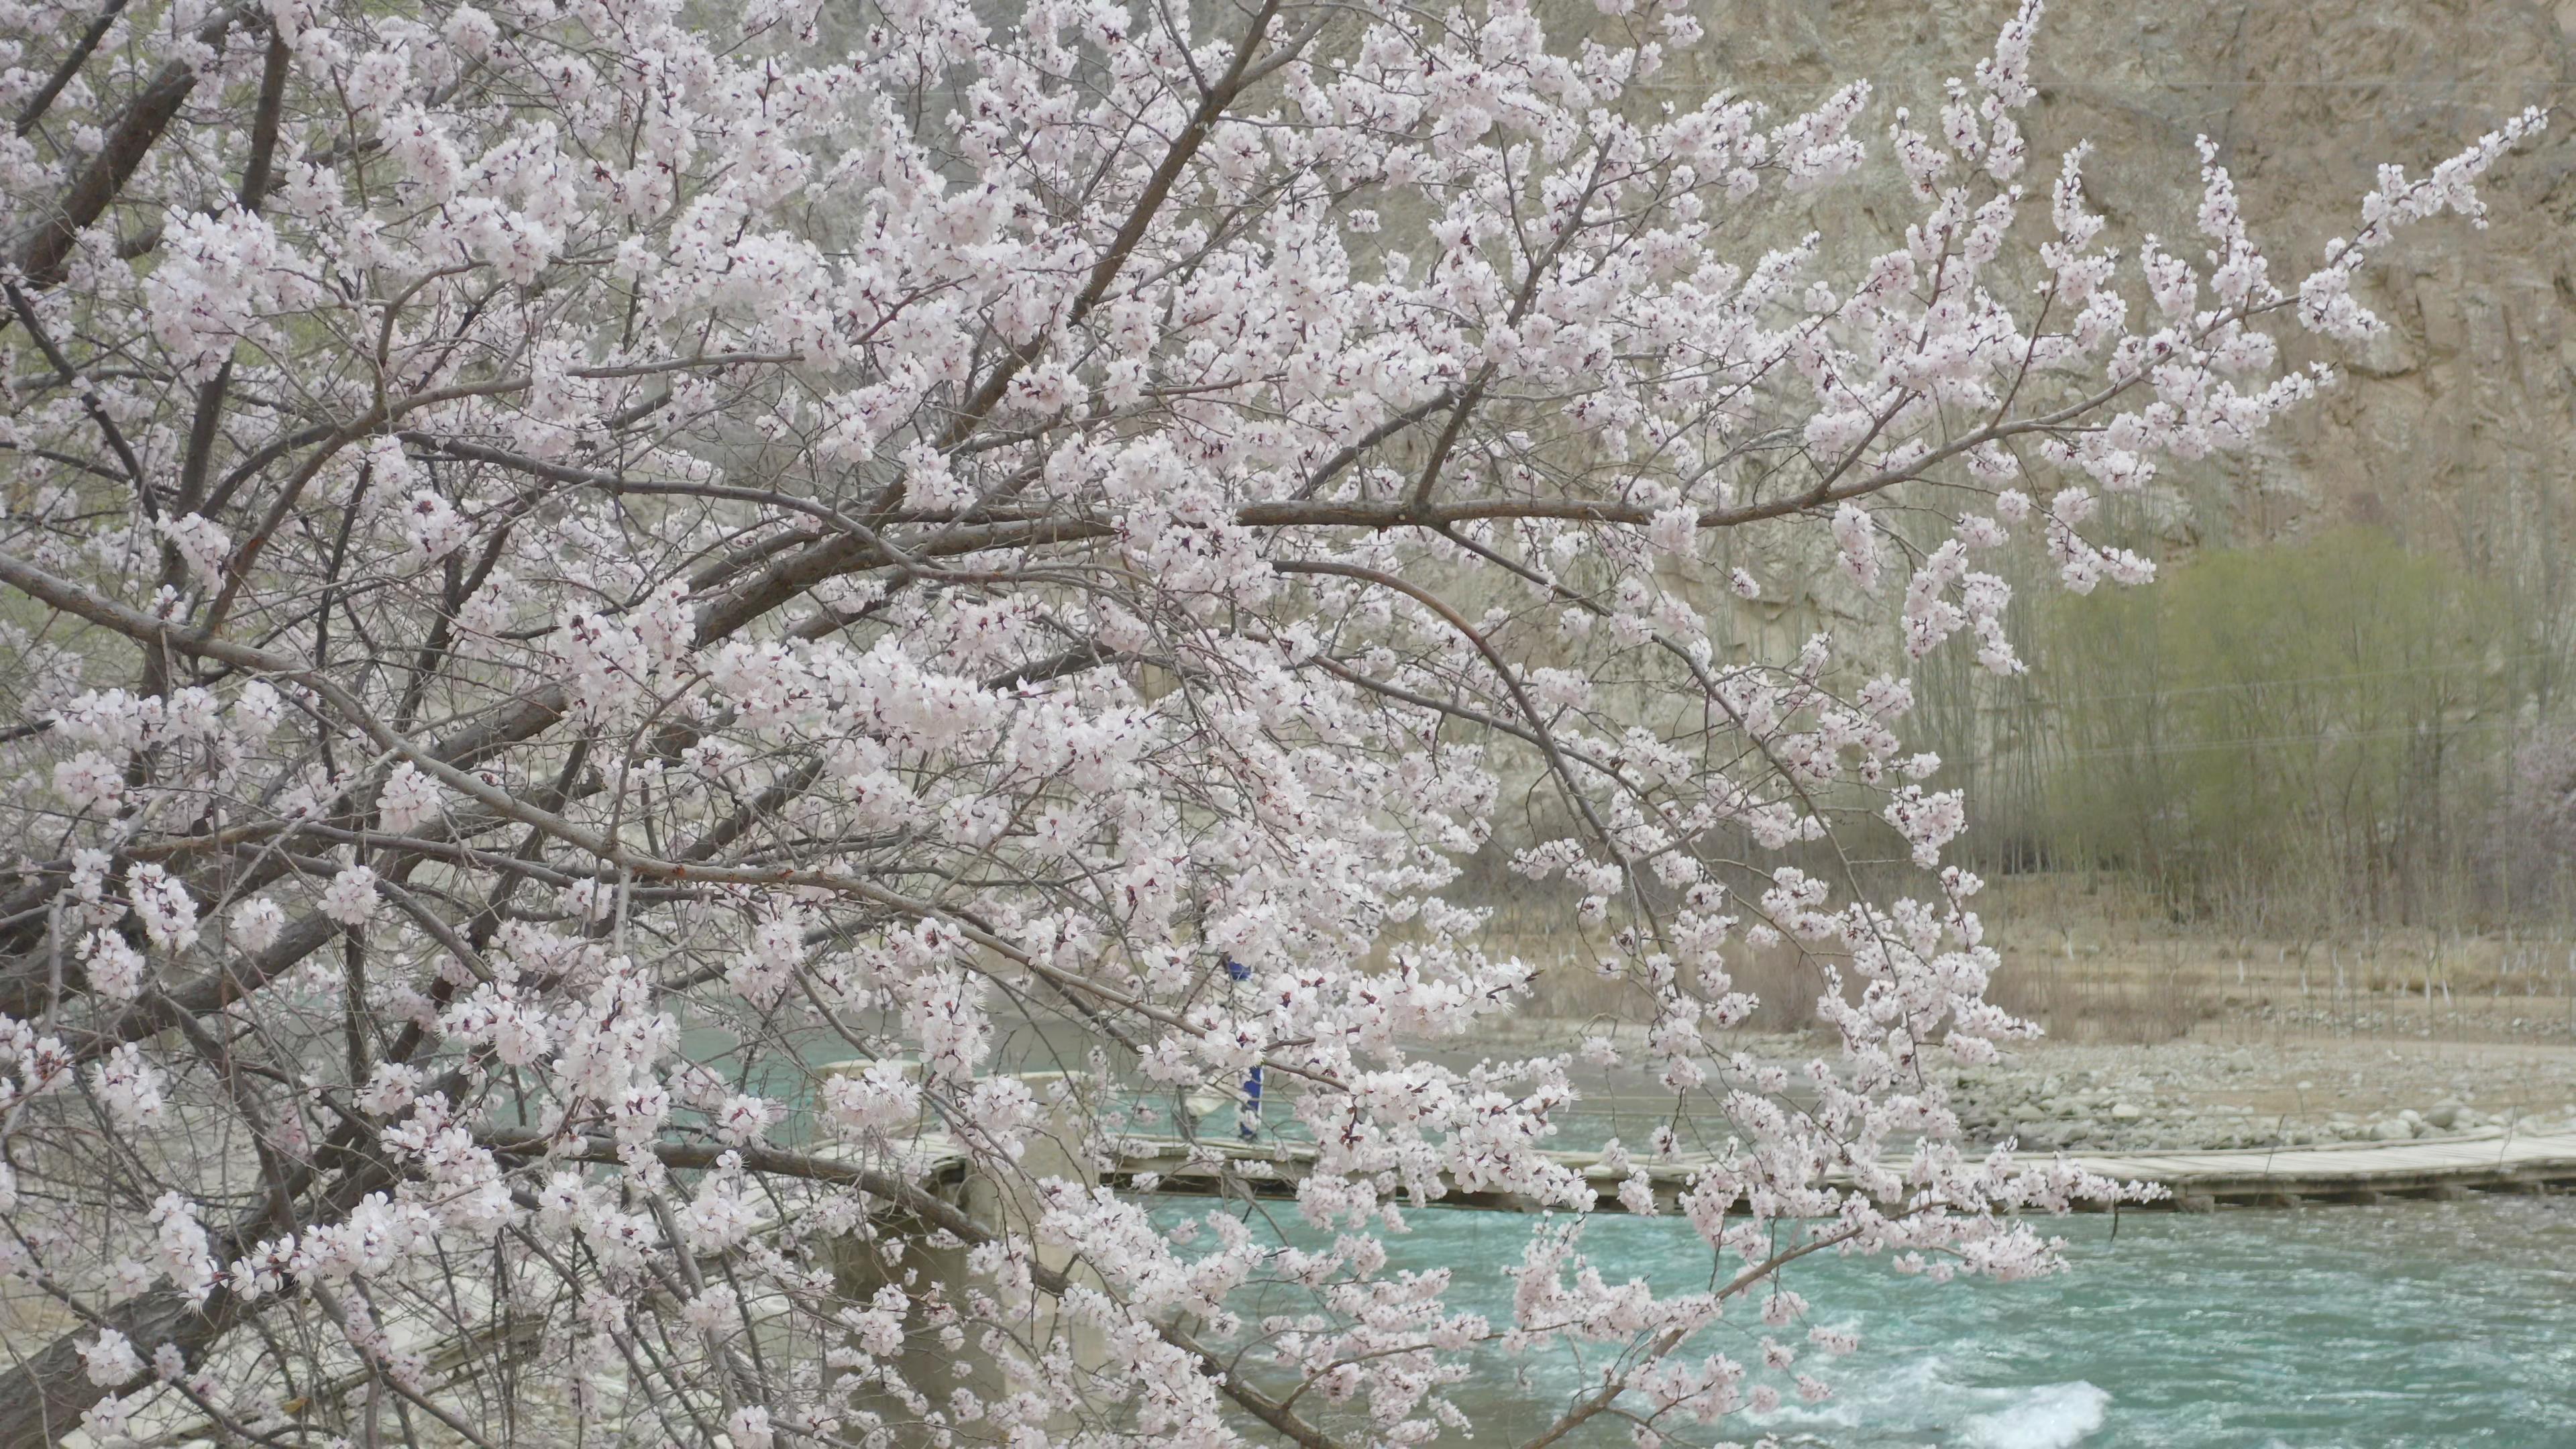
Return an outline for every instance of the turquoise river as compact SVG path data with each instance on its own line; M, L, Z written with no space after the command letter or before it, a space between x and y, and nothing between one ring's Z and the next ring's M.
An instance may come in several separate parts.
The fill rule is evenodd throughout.
M2129 1212L2058 1219L2072 1270L2037 1282L1931 1284L1870 1260L1808 1259L1790 1269L1789 1284L1815 1305L1815 1322L1859 1330L1862 1350L1828 1366L1836 1397L1728 1429L1735 1437L1814 1446L1956 1446L1960 1449L2221 1449L2383 1449L2464 1445L2576 1449L2576 1198L2484 1197L2460 1202L2228 1211L2213 1215ZM1411 1213L1388 1269L1452 1267L1452 1305L1508 1319L1509 1280L1532 1220L1503 1213L1434 1210ZM1671 1292L1706 1285L1709 1256L1682 1221L1602 1216L1586 1229L1586 1249L1613 1280L1641 1276ZM1492 1420L1475 1442L1515 1444L1511 1431L1573 1391L1578 1367L1554 1352L1514 1360L1496 1351L1460 1400ZM1699 1347L1758 1361L1761 1325L1748 1310L1707 1333ZM1155 1215L1173 1223L1210 1205L1164 1199ZM1281 1213L1269 1216L1304 1247L1318 1241ZM1584 1443L1627 1444L1623 1431L1579 1436ZM1295 1311L1287 1299L1246 1309Z

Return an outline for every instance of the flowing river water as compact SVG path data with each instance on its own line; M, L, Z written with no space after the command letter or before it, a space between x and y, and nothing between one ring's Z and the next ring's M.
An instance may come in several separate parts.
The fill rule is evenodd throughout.
M1838 1391L1829 1402L1744 1421L1726 1432L1749 1441L1769 1432L1790 1445L2061 1449L2077 1446L2321 1449L2576 1446L2576 1198L2482 1197L2459 1202L2221 1212L2213 1215L2125 1212L2056 1219L2072 1271L2034 1282L1937 1284L1896 1274L1881 1260L1811 1258L1789 1269L1788 1283L1816 1306L1817 1322L1860 1331L1862 1349L1824 1370ZM1456 1275L1451 1304L1509 1320L1510 1280L1532 1220L1500 1213L1432 1209L1410 1214L1387 1271L1449 1267ZM1603 1216L1586 1228L1585 1248L1612 1281L1639 1276L1671 1292L1706 1286L1709 1255L1684 1221ZM1481 1440L1499 1444L1573 1392L1579 1369L1558 1350L1514 1360L1495 1349L1459 1400L1493 1417ZM1747 1309L1706 1333L1699 1347L1758 1363L1763 1327ZM1174 1223L1209 1207L1166 1199L1156 1216ZM1625 1445L1627 1433L1605 1426L1579 1442ZM1302 1246L1322 1244L1285 1214L1272 1214Z
M1883 1259L1811 1257L1789 1268L1786 1282L1815 1306L1815 1324L1858 1331L1861 1350L1818 1370L1837 1388L1832 1400L1736 1421L1726 1434L1822 1449L2408 1449L2576 1449L2576 1196L2475 1196L2461 1201L2176 1213L2085 1214L2050 1220L2046 1230L2067 1240L2068 1272L2033 1281L1936 1283L1895 1273ZM1518 1214L1436 1208L1408 1213L1385 1272L1452 1270L1451 1307L1509 1321L1511 1279L1534 1221ZM1507 1449L1570 1400L1583 1369L1558 1349L1515 1359L1494 1348L1455 1396L1479 1418L1477 1442ZM1586 1226L1585 1252L1612 1281L1641 1276L1668 1293L1707 1287L1711 1255L1685 1221L1606 1214ZM1693 1347L1758 1364L1764 1329L1752 1306L1734 1311ZM1303 1248L1327 1246L1284 1202L1263 1203L1253 1224ZM1208 1199L1155 1198L1154 1218L1169 1226L1211 1211ZM1599 1419L1565 1445L1629 1445L1626 1430ZM1305 1301L1246 1295L1246 1314L1302 1311ZM1588 1142L1633 1124L1606 1119L1576 1123L1569 1134ZM1235 1136L1230 1108L1201 1124L1216 1141Z

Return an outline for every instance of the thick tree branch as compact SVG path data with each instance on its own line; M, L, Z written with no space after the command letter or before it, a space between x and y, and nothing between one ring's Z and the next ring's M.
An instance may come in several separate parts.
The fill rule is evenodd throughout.
M59 282L80 232L100 217L164 132L199 82L200 71L183 60L164 63L109 129L104 143L18 250L18 267L36 287L48 287ZM220 49L235 26L266 28L266 13L254 7L227 7L199 24L189 37L197 43Z

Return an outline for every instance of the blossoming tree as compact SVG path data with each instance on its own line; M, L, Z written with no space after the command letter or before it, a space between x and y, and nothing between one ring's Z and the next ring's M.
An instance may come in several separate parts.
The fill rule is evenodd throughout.
M0 35L5 522L10 868L0 906L0 1264L11 1286L0 1445L184 1428L227 1442L538 1441L536 1403L579 1433L712 1443L1420 1442L1465 1424L1453 1391L1479 1344L1596 1346L1579 1394L1514 1410L1541 1445L1575 1432L1727 1437L1853 1345L1779 1282L1806 1253L1882 1253L1937 1274L2043 1272L2053 1249L2022 1217L2114 1186L1962 1144L1928 1063L1981 1061L2027 1028L1988 1005L1973 877L1941 863L1961 802L1904 743L1907 679L1858 679L1827 638L1763 659L1675 582L1742 528L1814 529L1916 659L1947 646L2011 673L1998 551L2041 549L2070 588L2144 581L2150 564L2087 539L2095 508L2175 460L2241 447L2330 377L2280 366L2274 329L2367 336L2352 280L2400 225L2477 205L2472 183L2541 117L2521 116L2419 180L2391 168L2313 272L2276 281L2209 150L2195 252L2106 248L2074 155L2026 175L2035 0L1920 125L1853 84L1792 115L1726 96L1668 105L1648 82L1699 30L1679 0L1603 0L1581 37L1549 36L1525 1L1163 4L600 0L14 3ZM1467 856L1502 848L1568 901L1567 940L1634 989L1651 1030L1582 1047L1643 1062L1708 1143L1678 1206L1714 1266L1705 1291L1668 1296L1587 1268L1579 1225L1601 1189L1541 1150L1575 1094L1576 1057L1438 1064L1526 995L1533 968L1489 953L1453 882ZM1262 1067L1275 1128L1316 1144L1293 1205L1323 1246L1295 1252L1224 1221L1197 1239L1085 1179L1117 1151L1111 1104L1231 1085ZM1390 1275L1382 1236L1454 1187L1506 1190L1562 1215L1532 1238L1509 1322L1450 1307L1446 1275ZM1745 1017L1729 954L1786 938L1812 954L1835 1048L1802 1077L1730 1058L1711 1033ZM1745 237L1858 173L1878 133L1919 208L1900 245L1853 268L1812 240L1762 254ZM1758 858L1885 822L1909 841L1923 884L1903 900ZM1008 1206L971 1212L914 1170L932 1138ZM1546 794L1563 837L1495 840L1506 781ZM1732 1313L1775 1336L1741 1362L1700 1331ZM1304 1312L1237 1317L1250 1283L1294 1285ZM1662 1134L1613 1195L1642 1212ZM930 1382L942 1355L990 1367L972 1388ZM1900 548L1894 507L1941 534Z

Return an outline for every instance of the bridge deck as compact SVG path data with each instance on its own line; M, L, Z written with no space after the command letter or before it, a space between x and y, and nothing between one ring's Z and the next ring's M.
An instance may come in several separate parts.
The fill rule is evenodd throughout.
M2390 1197L2461 1197L2472 1191L2531 1192L2576 1189L2576 1133L2515 1134L2492 1130L2482 1133L2398 1143L2359 1143L2265 1149L2068 1154L2069 1162L2102 1176L2164 1185L2170 1195L2155 1206L2203 1211L2221 1204L2293 1205L2302 1201L2375 1202ZM1291 1143L1246 1145L1149 1140L1128 1142L1110 1182L1138 1190L1187 1195L1290 1196L1315 1159L1311 1146ZM1660 1208L1669 1209L1707 1158L1686 1157L1645 1163ZM1623 1174L1611 1173L1592 1154L1556 1153L1554 1158L1585 1173L1601 1191L1599 1211L1622 1211L1613 1191ZM1440 1201L1454 1207L1527 1211L1534 1205L1518 1195L1502 1191L1454 1190Z

